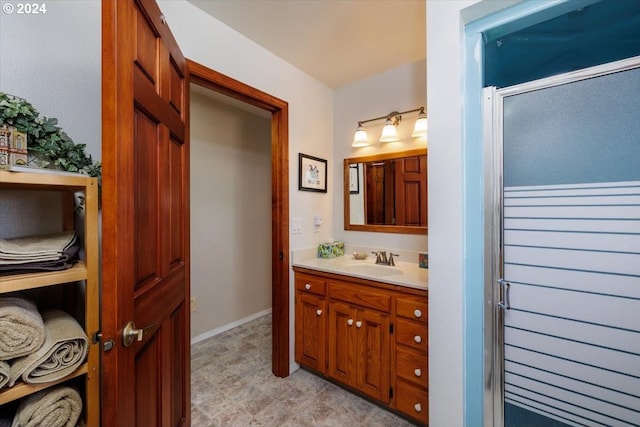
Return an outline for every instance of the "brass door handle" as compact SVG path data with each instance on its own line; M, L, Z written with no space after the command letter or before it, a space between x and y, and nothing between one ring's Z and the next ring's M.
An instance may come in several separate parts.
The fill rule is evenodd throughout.
M129 321L124 327L122 336L123 340L123 345L128 348L135 341L142 341L143 337L145 333L156 327L155 322L141 329L137 329L133 321Z

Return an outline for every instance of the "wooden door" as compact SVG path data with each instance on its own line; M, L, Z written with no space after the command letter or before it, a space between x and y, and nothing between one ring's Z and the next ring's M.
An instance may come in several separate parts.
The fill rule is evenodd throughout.
M102 426L186 426L190 423L189 339L190 335L189 298L189 210L188 93L185 61L158 7L153 0L106 0L102 2L103 26L103 282L102 286L103 370ZM123 335L127 322L131 322L133 342L127 347Z
M427 155L421 155L394 160L396 164L395 171L395 189L396 225L409 226L427 226Z
M356 387L356 363L355 359L356 355L356 326L355 324L356 310L347 304L330 301L329 306L328 350L328 362L329 370L328 375L337 380L352 387Z
M357 388L362 392L378 400L389 403L390 362L389 316L368 310L358 310L356 322L357 338Z
M325 299L316 295L300 292L296 293L295 322L295 336L296 362L308 367L324 373L326 369L326 314Z

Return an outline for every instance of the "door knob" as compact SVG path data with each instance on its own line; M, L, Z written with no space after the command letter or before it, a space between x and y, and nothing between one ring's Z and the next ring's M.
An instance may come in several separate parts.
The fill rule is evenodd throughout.
M133 321L129 321L124 327L122 336L123 338L123 345L128 348L135 341L142 341L144 334L154 328L155 328L155 322L141 329L137 329Z

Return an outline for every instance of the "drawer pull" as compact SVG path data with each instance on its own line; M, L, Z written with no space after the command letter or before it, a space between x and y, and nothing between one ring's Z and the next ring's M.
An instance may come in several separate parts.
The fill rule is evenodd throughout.
M417 343L421 343L422 341L422 340L421 336L417 335L414 337L414 341Z
M352 320L354 319L348 319L347 322L348 325L351 326L352 326L354 321Z
M416 318L420 318L422 317L422 313L421 310L417 309L414 311L414 315Z
M414 373L416 377L420 377L421 375L421 369L418 368L414 370Z
M356 323L356 327L359 328L361 328L362 324L362 321L357 321Z
M308 282L306 285L305 283L305 288L306 290L310 290L311 288L311 286Z
M415 411L419 413L420 412L422 411L422 408L420 403L416 403L414 406Z
M322 310L321 309L317 309L316 313L318 317L319 316L322 314Z

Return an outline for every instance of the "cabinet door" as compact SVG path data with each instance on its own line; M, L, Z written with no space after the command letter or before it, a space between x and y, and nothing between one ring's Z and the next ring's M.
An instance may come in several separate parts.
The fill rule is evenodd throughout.
M362 310L358 310L356 323L357 337L357 388L362 392L382 402L389 403L389 397L390 365L389 361L390 351L389 328L389 316L380 313Z
M333 378L352 387L356 387L356 364L355 360L356 356L356 310L347 304L331 301L329 305L328 357L329 361L329 370L328 375Z
M295 325L295 351L296 361L302 365L307 367L324 373L326 366L326 349L325 345L326 341L326 310L324 298L311 294L300 292L296 292Z

